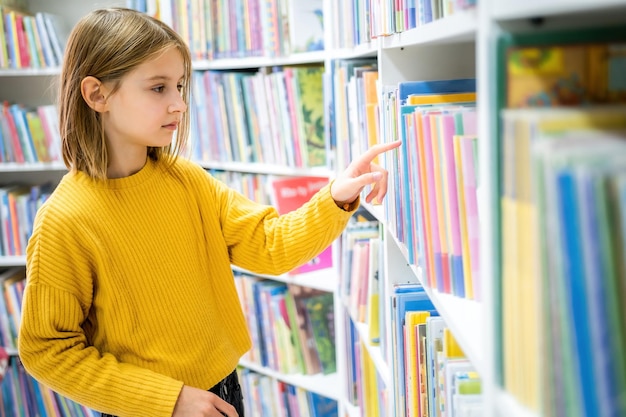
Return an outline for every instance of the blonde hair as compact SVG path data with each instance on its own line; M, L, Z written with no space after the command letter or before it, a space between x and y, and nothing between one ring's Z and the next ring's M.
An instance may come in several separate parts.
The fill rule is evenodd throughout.
M81 81L88 75L113 85L113 93L117 90L123 77L139 65L161 53L171 47L177 48L183 58L185 71L183 87L181 94L185 102L189 103L191 75L191 58L189 50L182 38L173 30L165 24L147 15L134 10L122 8L109 8L94 11L82 18L76 25L70 34L66 49L60 80L59 109L60 132L62 140L62 154L65 165L70 169L85 172L92 178L106 179L108 159L104 131L100 115L87 105L81 94ZM189 111L183 113L174 141L166 147L148 147L148 156L155 160L165 156L172 161L186 149L190 122Z

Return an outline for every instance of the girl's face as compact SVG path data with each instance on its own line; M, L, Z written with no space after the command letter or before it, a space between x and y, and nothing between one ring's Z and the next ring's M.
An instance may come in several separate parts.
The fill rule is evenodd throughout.
M173 46L153 59L145 62L123 77L119 89L106 99L106 110L102 115L109 149L113 155L128 154L145 154L146 147L162 147L170 144L183 114L188 108L181 95L182 86L184 81L184 64L181 55Z

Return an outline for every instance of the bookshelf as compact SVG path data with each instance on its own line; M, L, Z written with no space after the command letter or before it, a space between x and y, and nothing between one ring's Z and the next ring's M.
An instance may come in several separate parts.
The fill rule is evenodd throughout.
M328 71L337 60L372 60L377 66L380 86L389 86L408 81L460 78L477 78L478 162L481 188L478 202L480 210L480 252L482 299L478 301L457 297L426 286L426 292L482 379L483 416L541 417L541 413L531 410L504 388L501 379L501 292L500 251L501 216L499 205L501 180L497 104L502 89L496 82L499 61L496 52L496 41L501 35L581 28L626 23L626 0L558 0L550 1L480 0L477 6L412 29L373 38L354 39L346 32L342 18L354 24L351 7L356 2L324 0L325 30L326 50L279 57L226 58L213 60L199 60L194 63L195 70L248 70L269 73L273 67L320 64ZM241 366L272 378L338 400L340 416L360 416L362 410L349 399L346 346L346 325L342 317L348 309L338 291L338 271L334 270L300 276L258 277L317 289L334 294L336 335L337 373L330 376L307 376L283 374L247 361L242 361ZM398 281L428 283L423 267L412 262L406 246L393 231L392 225L400 221L387 206L366 206L385 228L382 250L384 285L389 291ZM59 71L54 69L0 69L0 86L4 99L31 105L46 104L53 100L50 87ZM337 149L329 157L332 166L307 169L236 161L202 161L206 169L250 174L293 176L306 175L332 175L343 167ZM66 169L58 164L11 164L0 164L0 182L9 183L25 178L33 182L43 178L57 181ZM125 1L64 1L28 0L30 10L44 10L63 16L71 23L92 8L98 6L124 5ZM395 384L393 366L380 347L365 343L366 348L383 383L390 388ZM0 266L24 265L24 256L0 257ZM370 330L365 323L356 323L356 330L361 340L369 340ZM394 415L392 397L383 415ZM393 199L398 188L391 186L387 199ZM335 248L335 260L343 255ZM380 5L394 2L371 2ZM388 165L393 166L393 161L385 160ZM386 308L390 300L383 300ZM386 333L387 343L392 337Z

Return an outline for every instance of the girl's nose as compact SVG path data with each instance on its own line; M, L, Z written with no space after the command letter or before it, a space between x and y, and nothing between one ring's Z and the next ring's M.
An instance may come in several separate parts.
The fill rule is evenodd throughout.
M174 101L169 105L168 111L172 113L175 112L185 112L187 108L187 105L183 99L183 97L177 94Z

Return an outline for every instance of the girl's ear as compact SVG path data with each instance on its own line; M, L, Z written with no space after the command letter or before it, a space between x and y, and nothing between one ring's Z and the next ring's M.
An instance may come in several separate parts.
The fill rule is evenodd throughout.
M88 106L97 112L106 112L106 99L104 91L103 92L104 87L101 81L92 76L86 76L81 82L81 94Z

